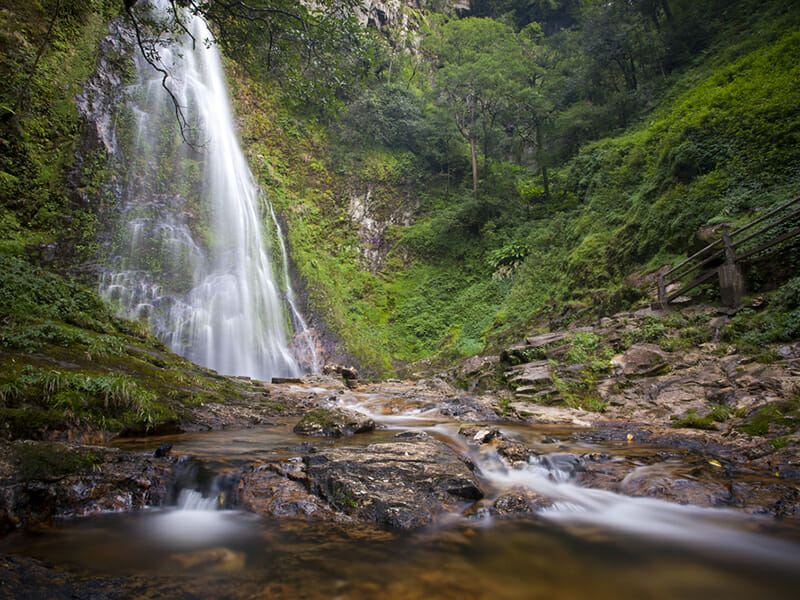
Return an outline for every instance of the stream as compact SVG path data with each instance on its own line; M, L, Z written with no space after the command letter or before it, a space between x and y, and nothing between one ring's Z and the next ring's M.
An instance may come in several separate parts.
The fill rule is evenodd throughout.
M297 419L290 417L267 427L119 441L119 448L149 454L165 441L171 443L176 467L200 464L204 477L186 478L173 507L155 507L136 513L112 513L69 520L47 529L15 533L0 541L0 552L31 557L78 579L85 597L113 588L119 597L302 598L620 598L795 598L800 580L800 533L796 527L732 510L681 505L653 498L633 497L578 484L570 457L603 455L630 468L628 478L661 470L672 473L708 460L695 454L624 440L608 440L589 428L497 422L489 423L507 439L519 440L535 451L528 463L509 465L492 447L459 433L459 424L426 399L295 386L294 392L371 415L379 425L375 432L334 439L300 437L291 430ZM260 516L226 507L226 482L253 460L297 462L311 441L317 449L347 448L392 442L398 432L425 432L469 459L486 498L470 508L463 506L418 530L399 531L372 524ZM510 490L524 488L551 501L525 518L500 518L481 507ZM41 585L60 590L53 581Z

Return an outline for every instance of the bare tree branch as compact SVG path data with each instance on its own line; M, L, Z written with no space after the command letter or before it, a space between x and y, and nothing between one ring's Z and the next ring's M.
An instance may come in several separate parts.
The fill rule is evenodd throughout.
M175 94L167 84L167 81L170 76L169 71L159 64L159 58L153 41L149 42L152 47L148 48L147 43L143 37L141 29L141 25L133 10L133 6L137 0L133 0L129 7L127 0L125 5L126 11L133 25L138 46L145 61L155 70L161 74L161 86L169 96L173 104L175 111L176 119L179 125L180 133L182 140L188 145L193 148L201 147L197 143L191 140L187 134L192 129L189 124L184 112L184 108Z

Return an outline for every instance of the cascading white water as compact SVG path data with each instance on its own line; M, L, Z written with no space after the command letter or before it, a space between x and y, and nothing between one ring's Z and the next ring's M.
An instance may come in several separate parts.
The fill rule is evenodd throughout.
M194 148L179 142L174 104L162 86L162 75L142 60L137 61L141 87L132 96L138 96L136 149L127 162L130 173L123 213L128 229L111 245L112 267L101 281L101 293L128 317L148 319L156 334L176 353L225 374L244 375L263 380L276 376L297 376L301 370L288 345L287 332L293 319L308 334L305 322L297 309L287 274L280 285L275 278L262 226L267 210L259 211L264 202L237 140L219 52L213 44L207 43L212 37L203 19L186 16L184 25L191 35L158 49L158 61L170 74L167 82L190 123L198 143ZM167 15L167 0L150 0L154 15Z
M284 286L286 293L286 299L291 310L292 316L301 330L299 336L300 340L306 347L312 373L319 373L320 369L319 360L313 338L306 322L301 313L298 309L291 283L289 279L288 256L280 225L272 205L268 206L277 235L283 264Z

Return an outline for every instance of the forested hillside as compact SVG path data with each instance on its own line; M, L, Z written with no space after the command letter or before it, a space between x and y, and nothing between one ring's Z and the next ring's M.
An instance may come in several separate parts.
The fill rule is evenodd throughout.
M435 354L444 360L480 352L486 345L534 327L615 312L637 302L654 283L657 268L683 260L703 225L740 224L796 194L799 169L798 8L794 2L671 2L478 2L470 14L406 9L411 26L403 31L383 31L377 38L368 78L341 95L337 116L313 120L287 112L274 88L239 104L252 157L286 217L299 273L309 286L311 309L341 336L350 352L366 366L386 370ZM762 276L766 289L782 284L795 267Z
M703 225L739 225L797 194L800 171L800 9L795 2L640 0L629 2L582 0L522 2L512 0L472 2L406 2L394 7L400 14L363 32L334 10L319 22L313 47L291 17L265 28L262 21L206 11L224 50L243 142L253 170L287 226L295 278L305 290L308 317L317 328L330 331L355 361L374 375L390 375L423 358L443 362L474 354L532 329L615 312L644 298L658 268L683 260ZM118 167L103 148L75 153L85 136L74 108L75 97L94 68L97 46L109 19L124 12L122 1L85 0L78 2L6 2L2 14L2 153L0 169L2 253L93 282L99 235L109 208L109 180ZM778 270L760 275L755 292L781 286L796 270L797 252L789 251ZM119 59L123 76L130 63ZM124 120L115 124L124 138Z

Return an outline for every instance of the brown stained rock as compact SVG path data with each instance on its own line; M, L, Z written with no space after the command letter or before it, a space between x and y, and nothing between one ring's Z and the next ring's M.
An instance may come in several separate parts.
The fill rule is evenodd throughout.
M347 516L332 509L318 497L309 493L304 485L297 481L275 472L275 470L281 470L279 465L255 465L243 474L233 493L233 501L236 506L253 513L265 516L298 517L318 519L329 521L346 521L350 520Z
M375 422L365 414L352 410L335 407L333 408L317 408L306 413L294 428L294 432L303 435L314 436L337 437L373 431L375 427Z
M499 455L505 459L512 463L519 462L527 462L534 453L534 451L520 442L507 440L497 440L494 445Z
M524 515L532 513L538 510L552 506L553 502L545 497L526 488L518 488L506 492L496 499L493 505L494 512L499 516L507 517Z
M428 437L418 438L412 440L370 445L364 448L336 448L304 457L309 481L309 489L333 507L359 520L381 523L399 529L414 529L430 523L437 515L454 510L462 503L479 499L483 496L474 475L463 460L444 443Z

